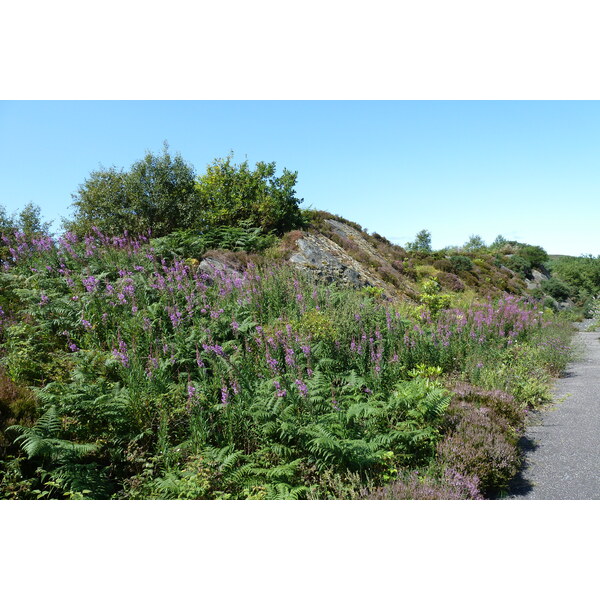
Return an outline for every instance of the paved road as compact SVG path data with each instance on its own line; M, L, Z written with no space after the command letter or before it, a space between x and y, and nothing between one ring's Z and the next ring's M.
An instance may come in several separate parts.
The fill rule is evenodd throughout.
M600 499L600 332L578 331L574 342L580 349L580 357L569 365L566 376L557 381L553 392L558 402L551 407L535 414L522 442L525 453L525 469L513 484L509 499L560 499L564 500L585 499Z

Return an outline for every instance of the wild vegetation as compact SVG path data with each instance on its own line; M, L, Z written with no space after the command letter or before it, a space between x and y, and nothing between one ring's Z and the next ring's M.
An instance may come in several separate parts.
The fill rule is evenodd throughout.
M503 240L488 248L476 238L468 248L434 252L424 231L408 251L347 221L386 261L366 265L399 292L394 296L374 286L355 289L322 281L286 262L286 247L306 231L327 235L360 261L374 260L332 231L329 213L301 210L294 191L295 173L275 178L275 164L233 165L231 157L215 161L201 178L166 148L160 157L149 155L127 173L113 169L94 175L77 192L74 217L59 238L52 237L34 209L27 228L23 216L3 219L0 283L0 497L16 499L66 498L121 499L481 499L500 495L520 467L517 443L527 410L548 400L551 378L560 374L569 359L571 326L563 315L526 292L525 275L506 263L518 256L532 268L546 268L544 250ZM400 293L410 281L412 297ZM117 229L127 219L129 234Z

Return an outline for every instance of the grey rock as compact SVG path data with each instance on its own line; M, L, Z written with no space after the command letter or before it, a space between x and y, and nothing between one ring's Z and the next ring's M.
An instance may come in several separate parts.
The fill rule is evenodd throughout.
M235 278L241 276L240 272L222 260L214 257L206 257L198 264L198 269L202 272L207 274L211 279L220 273L222 273L229 277Z

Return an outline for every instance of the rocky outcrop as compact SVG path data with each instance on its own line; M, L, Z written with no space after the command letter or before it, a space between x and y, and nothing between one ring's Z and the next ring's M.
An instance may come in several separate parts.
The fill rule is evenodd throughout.
M296 242L297 250L288 260L295 266L311 272L319 278L331 283L337 281L356 288L367 286L385 287L384 282L368 273L361 264L349 255L344 249L328 238L320 234L305 233L303 237Z
M327 219L326 223L330 225L333 232L335 234L354 247L366 258L373 264L383 266L389 263L374 249L358 231L346 224L333 219Z
M318 232L302 232L302 236L295 241L295 247L288 259L291 264L312 274L319 279L328 283L334 282L356 288L369 286L379 288L387 297L414 297L417 293L409 281L398 274L395 286L380 275L394 271L388 259L369 243L361 233L348 225L333 219L328 219L324 222L328 225L331 237ZM360 260L353 257L357 256Z
M532 271L531 277L526 280L527 289L534 290L540 288L543 281L546 281L550 279L550 275L545 271L534 269Z

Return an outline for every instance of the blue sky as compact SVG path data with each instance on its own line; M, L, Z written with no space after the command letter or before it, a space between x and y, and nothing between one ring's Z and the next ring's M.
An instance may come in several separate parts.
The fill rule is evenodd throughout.
M305 199L302 206L323 209L344 216L403 245L424 228L431 231L434 248L463 244L471 234L479 234L489 243L498 235L542 246L552 253L600 255L600 170L600 103L593 101L133 101L1 101L0 106L0 203L11 213L30 201L40 204L44 216L57 222L70 211L71 195L92 171L101 165L127 168L148 150L160 152L164 139L201 173L212 159L234 151L236 160L275 161L279 167L299 171L297 194Z

